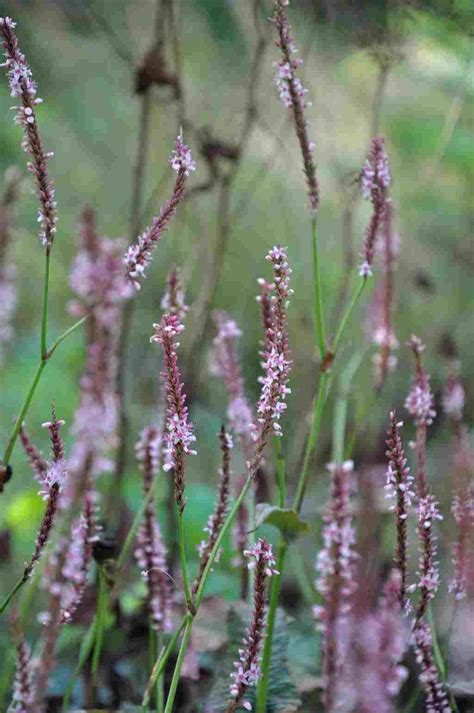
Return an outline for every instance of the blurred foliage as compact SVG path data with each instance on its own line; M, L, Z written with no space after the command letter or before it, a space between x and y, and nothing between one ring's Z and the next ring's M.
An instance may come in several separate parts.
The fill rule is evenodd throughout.
M448 373L441 349L447 338L455 343L467 396L465 417L471 425L474 418L474 363L471 357L474 329L472 188L474 176L472 38L473 4L469 0L353 3L347 0L293 1L293 27L305 62L302 74L314 103L309 113L311 133L315 138L322 199L320 213L321 257L329 334L333 329L344 272L343 215L349 201L353 216L353 252L359 253L368 212L350 189L364 159L376 110L389 148L394 180L393 195L402 250L396 277L396 333L400 341L399 364L378 401L373 395L370 356L357 375L349 402L349 434L364 415L363 437L355 440L355 464L382 462L385 420L389 405L400 410L410 381L410 357L403 345L413 331L427 343L426 360L437 397ZM134 72L149 44L153 1L128 0L5 0L1 10L17 19L21 47L34 71L44 102L38 113L45 147L56 151L50 167L57 191L60 220L53 254L50 332L52 336L70 324L68 272L76 250L76 221L84 203L97 207L100 230L113 237L127 236L132 174L138 123L138 99L133 93ZM214 305L229 311L243 327L241 355L249 397L257 396L259 317L255 300L256 278L269 272L263 256L272 243L288 244L296 292L290 310L290 335L295 365L284 439L290 481L294 483L314 390L315 354L310 306L312 283L308 218L296 139L271 83L272 63L277 57L264 18L270 14L270 2L261 2L261 20L269 39L262 78L257 89L259 120L249 139L231 195L231 231ZM182 1L178 19L186 111L195 127L211 127L215 136L232 143L240 131L255 38L252 2ZM170 264L181 264L188 279L187 302L192 305L207 277L208 257L216 235L217 189L212 189L187 203L161 244L138 299L128 355L133 371L128 394L132 429L131 454L136 433L155 416L160 354L149 341ZM36 206L27 172L15 222L13 250L18 270L19 303L15 324L16 336L2 369L0 439L4 443L30 381L37 359L43 260L37 238ZM199 457L189 460L189 503L186 511L190 553L194 552L213 502L218 453L215 436L225 413L225 394L220 384L207 377L205 363L191 410L197 433ZM11 553L0 563L1 589L7 591L31 549L43 505L19 447L13 457L14 477L0 503L0 523L11 530ZM58 351L47 368L27 418L33 439L47 450L47 439L40 427L53 400L60 415L71 425L84 353L81 334L74 334ZM178 128L177 108L157 90L154 94L144 225L168 196L172 180L166 159ZM429 453L430 478L445 507L451 493L449 430L441 417L432 430ZM0 81L0 169L25 164L18 129L12 122L6 81ZM321 468L331 453L332 393L305 510L314 514L327 490ZM210 592L232 598L239 590L228 549L210 581ZM364 304L346 335L340 364L355 350L364 348ZM140 498L140 478L130 455L126 486L129 505L136 508ZM388 67L383 104L373 107L373 97L384 61ZM313 564L315 551L313 535L300 542L309 568ZM450 523L443 523L442 554L447 552ZM199 183L205 171L202 158L192 182ZM392 540L387 536L384 554L388 558ZM196 153L196 136L188 137ZM131 590L132 605L140 593Z

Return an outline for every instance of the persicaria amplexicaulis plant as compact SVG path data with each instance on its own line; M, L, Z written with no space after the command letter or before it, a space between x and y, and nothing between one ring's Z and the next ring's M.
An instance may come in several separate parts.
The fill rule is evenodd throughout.
M340 318L329 321L326 266L320 265L318 226L320 189L309 126L311 105L299 74L303 71L288 15L289 0L274 0L271 21L278 54L267 65L267 83L273 81L297 138L306 184L313 270L313 339L303 357L288 335L310 312L300 294L289 312L294 283L289 256L306 254L291 219L285 232L286 249L274 237L259 254L269 273L260 278L253 316L263 329L252 346L248 325L224 294L225 312L209 297L205 325L187 352L179 349L209 287L215 296L229 234L234 238L233 178L248 149L251 127L259 122L259 65L265 53L266 30L258 26L243 139L235 147L194 125L188 114L181 51L173 3L158 3L156 35L139 68L140 129L127 250L122 240L101 235L102 212L86 205L80 212L77 249L68 278L73 297L66 306L78 321L50 343L48 339L49 269L53 240L58 247L56 198L38 126L40 100L30 67L18 46L13 19L0 19L7 80L34 184L45 272L37 370L13 423L0 468L0 492L12 477L11 455L18 441L40 489L44 512L20 578L0 605L0 615L24 593L12 630L16 653L11 712L46 713L63 678L54 674L77 627L84 627L79 659L58 704L65 710L123 704L122 688L146 712L177 713L186 697L184 680L193 679L196 706L212 713L255 709L255 713L296 709L302 705L284 646L294 633L281 613L290 599L295 620L304 609L314 615L311 645L309 707L329 713L395 713L421 691L428 713L455 711L456 682L448 686L431 603L445 592L457 615L461 600L468 606L474 590L472 455L464 412L466 393L453 356L440 401L454 440L449 577L442 576L436 536L443 509L427 455L430 428L436 416L437 369L433 389L421 358L425 347L417 336L409 341L416 369L404 404L415 434L413 464L403 448L399 393L382 428L379 460L368 476L370 431L361 440L359 422L349 435L359 377L343 338L371 274L376 281L369 311L369 341L376 346L374 395L382 402L387 374L397 365L394 323L395 267L400 253L387 140L374 135L358 183L371 209L353 296L342 306ZM77 386L77 400L64 450L65 422L55 414L43 425L51 440L51 455L45 458L31 434L27 413L47 363L61 343L83 325L84 357ZM144 179L153 156L149 132L154 93L171 86L188 143L198 138L212 176L187 191L196 163L178 125L171 130L177 138L165 172L175 181L155 214L144 201ZM151 264L166 229L179 227L185 204L217 186L220 240L205 246L218 278L209 286L198 249L186 250L183 273L190 303L188 307L178 266ZM161 316L155 318L149 351L159 395L148 399L149 411L127 398L142 392L125 386L131 308L145 276ZM8 172L0 204L0 348L12 339L13 306L21 296L12 261L13 207L18 198L19 174ZM216 709L201 678L203 664L213 669L218 657L203 624L210 613L213 627L234 598L249 622L239 649L220 639L235 663L227 668ZM207 372L187 381L188 358L200 365L209 349L209 374L220 378L226 395L222 413L214 413L212 397L203 405L201 390ZM325 484L316 484L320 462L330 445L322 436L335 401L329 501L320 519L317 499ZM41 610L26 637L37 636L31 652L23 634L28 613L24 604L35 573L40 583ZM193 540L203 461L216 493L198 528L205 536ZM149 681L138 691L133 650L126 643L127 668L122 666L118 629L134 636ZM296 392L308 391L309 419L290 404L292 370L304 368L308 379L295 379ZM284 576L287 555L293 557L304 597L294 596ZM133 463L127 463L128 422L143 417ZM304 551L315 561L316 579L312 587L297 556ZM350 349L365 367L364 333L353 332ZM246 375L259 370L255 402ZM208 600L210 580L220 568L224 573ZM359 496L369 482L371 512ZM252 290L242 270L238 288ZM262 536L262 527L276 538L274 545ZM418 567L410 565L417 539ZM217 440L204 438L221 424ZM149 379L141 361L134 371ZM365 549L367 533L378 542ZM132 508L134 488L142 500ZM157 216L143 229L147 213ZM148 630L146 648L138 639ZM377 409L367 396L373 419ZM320 522L321 546L316 545Z

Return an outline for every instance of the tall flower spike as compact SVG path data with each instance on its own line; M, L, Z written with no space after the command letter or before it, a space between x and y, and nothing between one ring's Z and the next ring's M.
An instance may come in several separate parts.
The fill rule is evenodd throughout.
M316 581L316 588L324 596L324 606L314 606L313 612L323 636L323 654L324 700L327 711L333 709L336 679L340 673L342 656L341 652L340 631L346 620L351 607L351 598L356 588L354 567L355 563L355 553L353 548L355 540L355 533L349 508L352 487L350 480L353 469L353 461L347 461L341 465L329 464L332 481L330 499L324 520L323 537L323 546L318 555L316 566L318 577Z
M292 392L288 386L290 372L292 363L289 358L287 324L287 309L289 302L289 298L293 292L289 285L291 270L288 265L286 249L275 245L267 254L266 259L272 263L274 274L274 293L271 298L271 322L266 331L262 367L265 373L259 380L262 385L261 393L256 409L256 419L257 423L252 426L252 437L255 443L255 452L251 461L247 463L247 467L252 473L256 472L262 460L265 447L271 434L278 436L282 436L281 427L279 421L286 408L286 395Z
M137 547L135 551L135 556L145 578L147 589L148 610L153 630L162 632L169 629L170 623L171 594L170 581L166 559L166 551L161 532L156 516L155 499L151 497L145 510L142 522L137 533ZM159 467L161 440L157 429L153 427L147 427L143 431L136 446L136 454L143 474L143 496L148 497Z
M166 462L163 467L165 471L174 469L175 498L179 510L182 514L185 507L184 491L185 487L184 472L185 472L184 455L197 453L191 446L195 441L193 426L188 419L188 410L177 357L177 349L180 345L174 339L185 329L176 315L164 314L160 324L154 324L155 333L150 340L159 343L162 348L164 356L164 370L162 374L165 383L166 397L166 412L164 437Z
M205 569L216 541L225 519L228 510L228 506L230 490L230 481L231 473L230 469L231 451L233 447L233 442L231 437L225 430L224 426L222 426L219 434L222 456L222 465L219 470L219 477L218 494L213 513L209 517L207 524L203 531L207 534L207 539L202 541L198 547L200 557L199 570L192 588L192 594L195 595L198 589Z
M437 554L436 537L433 531L433 526L436 521L444 519L439 512L438 504L434 496L430 493L418 500L417 508L418 520L417 531L420 544L419 548L418 587L420 591L420 598L417 609L417 621L423 617L430 601L435 595L440 583L439 564L437 560Z
M360 181L361 191L365 199L370 199L373 209L369 225L366 230L363 251L363 261L359 269L359 275L365 279L372 274L372 268L378 235L386 217L389 200L388 195L388 190L391 181L387 155L385 149L384 139L376 136L372 141L369 156L361 172Z
M288 20L286 12L287 0L275 0L274 13L271 19L277 30L279 39L276 43L280 49L282 56L280 62L274 64L275 69L274 80L284 106L292 110L294 119L297 137L299 142L303 160L303 168L306 178L310 209L313 214L317 211L319 203L319 187L316 172L316 166L312 155L314 148L314 143L309 140L305 112L309 104L304 98L307 93L300 80L296 75L296 71L302 63L301 59L292 57L297 51L291 33L291 26Z
M407 589L407 567L408 555L407 520L409 508L415 495L413 489L413 477L411 476L399 431L404 423L398 422L393 410L390 414L390 428L387 433L386 445L387 449L386 453L388 460L386 491L387 497L396 501L390 509L396 513L397 545L395 555L395 561L400 577L399 595L401 607L405 610L408 606Z
M253 450L253 443L250 432L250 425L253 419L252 411L244 391L244 380L241 373L241 368L237 350L237 343L242 333L235 321L222 311L216 311L213 316L217 332L213 341L210 368L211 374L222 378L228 395L228 402L227 415L231 429L235 435L239 436L246 459L250 458Z
M261 538L252 547L244 553L249 559L248 568L254 570L254 593L252 618L243 641L243 647L239 651L239 660L234 664L236 671L231 674L232 682L230 689L231 699L227 703L226 713L233 713L240 707L251 710L250 702L245 701L245 695L249 687L256 685L261 675L260 666L260 652L264 636L266 621L267 587L268 578L278 573L275 567L275 561L271 545L266 543L265 539Z
M20 440L35 478L38 482L43 483L45 477L48 469L48 462L44 459L42 454L31 440L26 431L23 424L19 433Z
M40 493L46 502L46 507L40 527L36 538L35 549L29 563L25 564L23 575L24 582L30 577L50 538L55 521L58 508L59 493L67 477L67 467L64 458L64 449L60 432L60 428L66 422L57 419L56 414L53 407L51 422L44 423L43 427L48 428L50 432L52 459L41 481L43 489Z
M145 270L152 261L152 253L175 214L184 194L186 181L191 171L195 170L196 166L189 147L184 143L182 133L176 138L174 150L169 160L170 165L177 174L172 196L161 210L159 216L154 218L152 224L139 237L137 242L129 247L124 257L124 263L126 267L126 274L136 288L139 289L140 285L139 280L145 277Z
M426 713L450 713L452 709L448 701L447 695L434 659L433 650L433 643L430 628L428 624L421 622L415 630L415 649L417 662L422 670L419 676L420 683L425 692Z
M21 106L15 107L16 113L15 122L23 127L24 135L22 147L31 159L27 165L28 170L34 175L37 186L37 194L40 204L38 218L40 225L40 239L43 245L49 250L53 242L56 231L57 216L55 194L52 183L47 172L47 163L52 154L44 151L37 124L35 107L43 101L36 96L37 86L32 78L32 74L24 56L19 49L14 29L16 25L9 17L0 18L0 29L4 51L11 96L21 100Z

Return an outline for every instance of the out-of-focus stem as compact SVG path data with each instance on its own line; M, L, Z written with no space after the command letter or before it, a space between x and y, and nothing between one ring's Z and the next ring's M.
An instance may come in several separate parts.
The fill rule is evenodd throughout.
M47 246L45 256L45 271L44 282L43 301L41 321L41 331L40 354L40 360L45 358L47 347L47 333L48 311L49 288L50 270L50 246Z
M186 622L185 629L178 654L178 658L175 667L167 699L164 713L172 713L173 706L185 656L189 643L193 621L193 617L189 612L186 617Z
M143 697L142 704L142 709L144 713L146 713L155 684L164 671L167 662L175 646L181 632L187 621L188 614L186 614L170 640L166 648L159 655L159 657L154 666Z
M334 359L347 324L365 288L367 280L366 278L362 278L360 282L356 287L354 291L350 302L345 312L342 317L331 347L332 359Z
M276 438L275 448L276 452L277 466L278 499L280 508L284 508L286 503L286 481L285 462L282 447L281 438Z
M320 270L318 245L317 216L313 216L311 222L311 240L312 248L313 270L314 298L314 316L320 355L322 362L326 354L326 342L324 320Z
M188 572L187 571L185 536L183 512L179 512L178 521L179 519L179 545L181 569L182 575L185 598L188 610L193 613L194 609L189 586Z

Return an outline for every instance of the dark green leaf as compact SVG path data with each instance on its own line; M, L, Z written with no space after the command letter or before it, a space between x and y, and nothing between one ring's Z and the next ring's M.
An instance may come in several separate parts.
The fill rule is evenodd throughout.
M256 519L257 528L264 524L269 524L279 529L286 540L290 541L300 536L306 535L310 530L309 524L300 518L299 514L295 510L289 509L284 509L264 503L257 506Z

